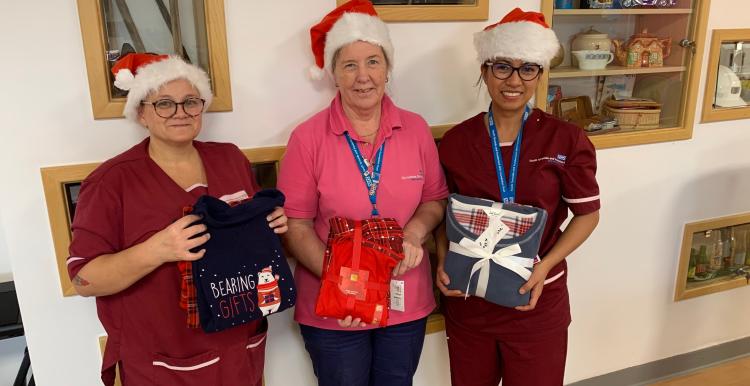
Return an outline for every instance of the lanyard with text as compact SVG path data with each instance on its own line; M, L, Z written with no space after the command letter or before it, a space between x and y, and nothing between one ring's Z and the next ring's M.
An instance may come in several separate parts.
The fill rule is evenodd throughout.
M377 152L373 164L372 172L370 172L368 164L362 155L356 143L351 138L347 130L344 134L350 147L352 153L356 161L361 174L367 188L370 202L372 206L371 214L373 217L380 216L376 206L377 190L379 185L384 151L385 147L385 143L383 143Z
M492 146L496 172L501 193L501 198L504 203L511 203L515 201L517 177L523 129L530 113L530 108L526 106L523 116L521 125L516 138L513 150L509 180L506 184L505 170L503 165L502 154L500 148L500 143L493 117L492 104L488 110L488 118L489 130Z

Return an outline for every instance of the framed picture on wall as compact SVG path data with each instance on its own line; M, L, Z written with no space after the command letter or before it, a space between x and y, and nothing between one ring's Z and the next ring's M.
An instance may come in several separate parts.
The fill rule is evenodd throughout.
M131 52L178 55L205 70L210 77L214 99L208 111L232 111L232 102L229 75L223 0L187 0L183 1L165 0L144 1L138 0L77 0L94 119L121 117L127 93L116 88L110 69L119 58Z
M686 224L684 228L676 282L675 301L746 286L750 283L750 213L744 213L730 216L699 221Z
M75 214L81 183L99 164L87 164L46 167L41 169L43 183L55 253L55 261L57 265L63 296L75 296L76 292L71 282L67 272L66 260L68 256L68 248L72 239L71 224ZM250 162L258 184L262 188L275 188L280 163L286 150L285 146L270 147L247 149L242 149L243 153ZM426 334L444 330L444 320L437 307L428 318ZM440 138L450 125L432 127L436 141ZM431 239L428 243L431 259L436 259L434 243ZM435 288L435 297L439 302L439 294Z
M750 118L750 29L718 29L713 31L709 58L707 78L703 104L702 122L707 122Z
M488 10L489 0L371 0L381 18L385 21L411 22L418 21L475 21L488 19ZM348 0L337 0L337 6L344 3Z

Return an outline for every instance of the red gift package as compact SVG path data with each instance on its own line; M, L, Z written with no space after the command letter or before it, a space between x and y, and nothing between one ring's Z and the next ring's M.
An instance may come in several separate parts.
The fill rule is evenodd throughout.
M364 323L386 326L388 317L390 281L393 268L403 259L403 230L393 218L377 218L365 220L350 220L334 216L330 221L331 229L324 258L324 265L320 288L315 311L318 316L342 319L350 315L354 318L360 318Z

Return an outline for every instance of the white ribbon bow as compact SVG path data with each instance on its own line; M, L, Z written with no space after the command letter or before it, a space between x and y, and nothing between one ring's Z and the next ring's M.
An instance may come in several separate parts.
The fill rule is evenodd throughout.
M517 274L526 280L530 278L533 265L533 259L515 255L522 251L518 242L493 252L496 245L510 229L500 221L502 211L495 208L488 208L483 210L489 215L489 226L475 241L464 237L459 243L451 242L448 250L468 257L478 259L472 267L465 293L468 298L471 279L478 270L479 274L475 296L485 297L489 278L491 261Z

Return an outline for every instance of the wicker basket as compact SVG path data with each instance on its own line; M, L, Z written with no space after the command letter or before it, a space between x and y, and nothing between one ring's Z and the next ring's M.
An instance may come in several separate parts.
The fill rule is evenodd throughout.
M661 108L659 104L652 101L632 102L615 101L610 99L604 104L604 114L612 117L616 119L621 129L653 129L659 127Z

